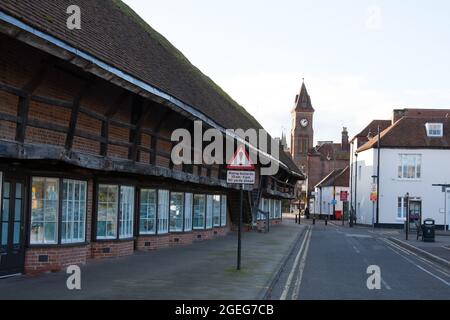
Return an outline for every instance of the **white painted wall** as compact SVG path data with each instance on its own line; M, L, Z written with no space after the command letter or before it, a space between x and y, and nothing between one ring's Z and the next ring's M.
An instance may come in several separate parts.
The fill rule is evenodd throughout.
M380 223L399 224L403 224L405 220L397 218L397 207L398 197L403 197L408 191L411 198L417 198L422 200L422 219L431 218L435 220L438 225L444 225L444 208L447 214L446 224L450 225L450 192L448 195L447 205L445 207L445 196L440 187L433 187L432 184L443 183L450 183L450 150L416 149L381 149L380 172L380 188L379 193L380 201ZM372 204L370 201L370 196L371 184L373 180L371 177L376 174L377 149L370 149L358 154L358 165L357 192L356 200L357 212L357 223L371 224L372 218ZM397 178L399 161L399 154L422 154L421 174L421 178L417 180L406 180Z
M322 212L322 215L333 215L333 207L331 203L333 199L333 186L329 187L324 187L320 189L318 188L315 189L315 199L312 213L319 214ZM340 192L345 191L349 192L349 187L335 186L336 194L335 198L337 201L336 208L335 206L336 211L343 211L343 203L340 199ZM322 211L320 211L320 200L322 200ZM322 192L322 197L320 196Z

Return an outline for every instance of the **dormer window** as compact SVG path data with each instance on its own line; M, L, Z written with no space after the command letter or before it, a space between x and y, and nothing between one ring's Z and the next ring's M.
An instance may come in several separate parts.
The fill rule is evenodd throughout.
M427 136L430 137L443 137L443 124L441 123L428 123L426 124Z

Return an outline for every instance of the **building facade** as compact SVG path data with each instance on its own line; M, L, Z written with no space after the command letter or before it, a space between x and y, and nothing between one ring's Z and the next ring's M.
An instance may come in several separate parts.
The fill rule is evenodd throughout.
M194 136L194 121L203 121L203 132L212 127L225 135L225 129L261 129L258 122L194 67L170 44L122 3L115 1L106 1L99 7L94 1L78 0L84 16L82 30L68 30L66 25L68 1L1 1L0 6L0 143L1 212L0 223L0 276L22 273L34 274L46 271L56 271L73 264L83 264L90 260L128 255L137 250L147 250L185 244L226 234L238 222L239 188L226 183L225 158L221 164L174 163L171 154L174 145L171 136L175 129L184 128ZM235 147L239 142L256 150L259 157L268 157L279 165L279 171L271 176L261 176L261 165L256 166L256 182L251 191L245 192L243 221L251 228L257 224L257 210L262 200L274 223L281 219L280 199L293 199L295 183L305 177L288 156L281 152L278 160L237 136L232 136ZM192 141L191 149L193 157L199 152ZM103 21L100 29L97 21Z
M383 130L380 134L381 139L376 135L368 139L368 141L358 148L352 163L351 177L350 182L352 186L351 205L355 207L357 223L380 226L403 228L408 213L411 228L415 228L416 223L421 224L424 219L430 218L434 219L438 228L447 228L450 221L450 190L444 193L442 187L436 185L449 183L450 171L448 164L450 160L450 110L443 110L405 109L403 110L394 110L394 116L390 126ZM375 190L379 199L370 199L370 195Z
M349 175L350 171L348 165L345 169L335 169L315 186L315 191L310 206L310 213L323 218L325 216L329 219L341 220L343 216L347 216L349 209L348 205L349 187Z

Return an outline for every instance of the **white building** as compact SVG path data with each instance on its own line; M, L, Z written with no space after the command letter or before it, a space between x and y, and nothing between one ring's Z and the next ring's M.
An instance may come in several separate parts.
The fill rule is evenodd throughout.
M310 205L311 214L326 216L330 219L341 219L344 212L347 212L348 206L348 202L344 197L341 201L341 193L349 194L349 167L342 169L336 169L319 182L315 187L315 197L311 200L313 201Z
M368 141L358 148L358 142L352 141L352 150L353 156L351 170L351 206L356 210L356 223L369 224L374 223L379 226L402 227L405 222L407 208L410 215L410 222L412 226L416 221L422 223L424 219L430 218L434 219L438 228L448 227L450 223L450 188L447 189L447 196L443 193L443 188L434 184L450 184L450 110L403 109L394 111L394 117L391 125L381 132L379 142L377 133L373 131ZM379 171L378 200L378 215L376 201L372 202L370 198L371 193L377 185L377 175Z

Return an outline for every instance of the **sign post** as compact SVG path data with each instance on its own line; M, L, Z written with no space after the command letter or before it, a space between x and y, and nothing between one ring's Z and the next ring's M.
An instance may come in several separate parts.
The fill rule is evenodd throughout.
M245 149L245 147L241 145L237 150L235 154L232 159L228 162L227 170L227 184L236 184L240 186L239 214L238 221L238 235L237 258L237 270L241 270L241 249L242 235L243 213L243 194L245 185L255 185L255 168L248 154Z

